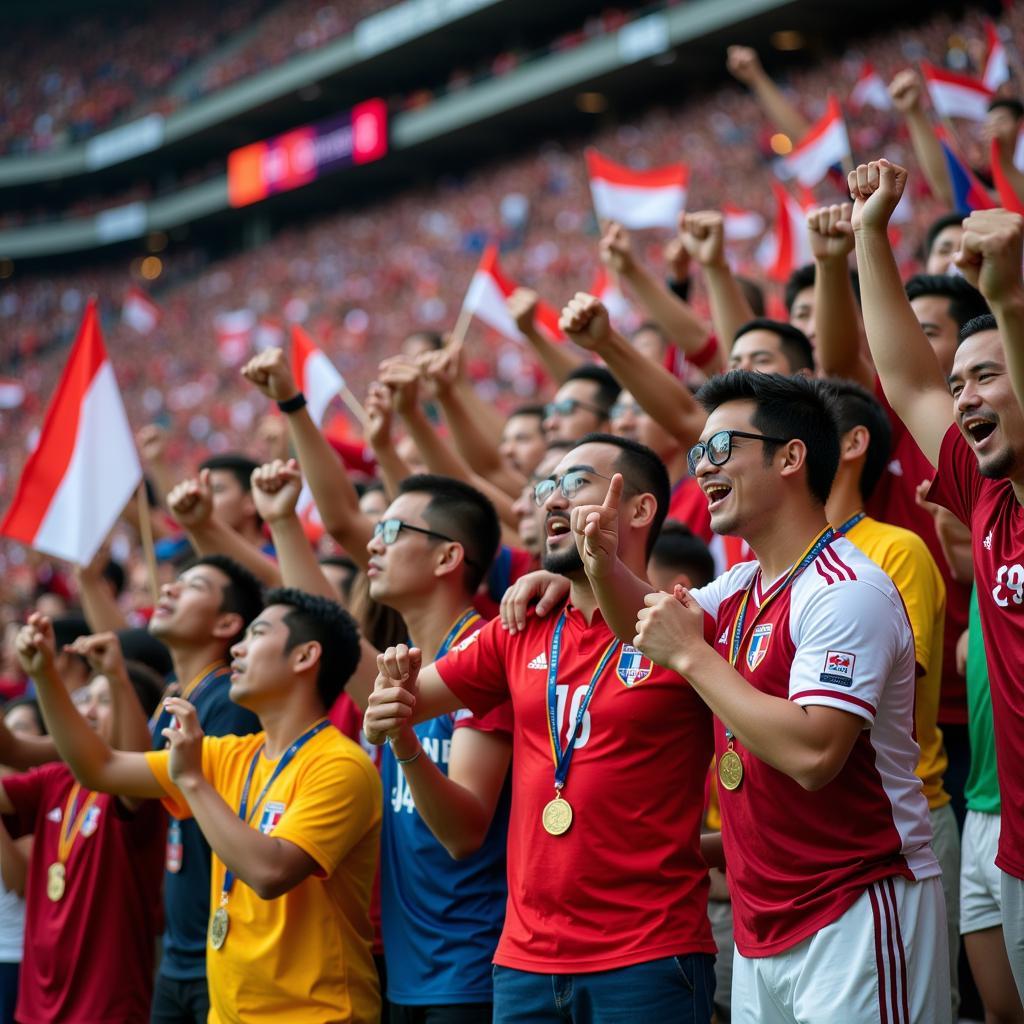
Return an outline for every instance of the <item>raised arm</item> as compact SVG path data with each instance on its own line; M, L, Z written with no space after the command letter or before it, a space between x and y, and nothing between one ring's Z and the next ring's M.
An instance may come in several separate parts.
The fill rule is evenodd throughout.
M567 346L554 343L541 333L535 324L535 315L540 296L534 291L521 286L514 291L507 301L507 310L547 373L558 387L576 369L586 361Z
M855 200L852 217L860 282L864 322L871 353L885 393L891 405L932 464L937 466L942 440L953 420L953 407L947 385L930 343L920 327L906 296L887 233L888 222L906 186L907 171L884 160L859 165L849 176L849 189Z
M646 412L683 446L688 447L696 442L706 420L706 414L683 384L663 367L640 354L611 327L606 309L596 298L585 293L578 293L563 310L561 326L575 343L600 355L621 385L630 391Z
M1002 209L973 212L965 221L960 250L954 259L965 277L982 292L995 317L1003 345L1010 380L1019 405L1024 409L1024 285L1021 278L1022 259L1024 255L1024 217Z
M823 376L844 378L856 382L870 391L874 388L875 375L874 367L865 351L861 313L856 301L850 276L848 259L854 248L853 230L851 225L852 207L849 202L816 209L808 213L807 224L815 266L814 296L816 333L816 360Z
M408 466L398 453L393 436L393 403L391 390L379 381L373 381L369 387L365 401L367 417L367 439L377 460L378 470L386 492L392 498L396 496L402 481L412 474Z
M364 571L367 564L366 546L372 534L372 521L360 511L358 494L340 459L304 407L286 414L290 439L298 457L299 464L312 492L326 530L349 554ZM296 397L298 390L283 351L277 347L262 352L243 367L242 374L272 400L283 401Z
M935 198L947 208L954 208L954 198L948 170L942 150L922 101L922 83L917 71L906 69L897 74L889 85L889 93L894 105L905 117L915 155L926 180Z
M164 796L164 791L149 767L143 753L114 751L90 726L75 706L54 668L55 653L52 624L48 618L37 613L30 616L28 624L21 629L16 642L19 660L36 685L39 702L51 736L61 757L65 760L80 783L88 789L115 794L123 797L154 798Z
M104 545L87 565L75 566L75 577L84 616L93 632L114 631L127 627L128 623L116 600L102 575L103 569L109 559L109 549Z
M705 368L709 375L726 369L728 352L739 328L754 318L754 313L742 289L732 272L725 255L724 217L720 211L710 210L682 214L680 218L680 241L689 253L702 267L710 304L713 324L718 341L716 361Z
M788 100L781 90L765 71L755 50L749 47L734 45L727 49L727 67L731 74L750 89L767 117L781 131L797 143L809 130L811 125L795 106Z
M664 281L656 277L634 257L630 238L625 229L615 222L608 222L600 242L600 253L602 261L626 282L648 315L659 327L668 339L686 355L695 355L706 347L711 333L709 326L692 308L669 289Z
M263 583L271 587L280 586L280 573L275 563L256 547L214 514L209 469L202 469L198 476L181 482L172 489L167 497L168 507L180 525L185 529L191 544L199 555L222 554L230 557L247 568Z

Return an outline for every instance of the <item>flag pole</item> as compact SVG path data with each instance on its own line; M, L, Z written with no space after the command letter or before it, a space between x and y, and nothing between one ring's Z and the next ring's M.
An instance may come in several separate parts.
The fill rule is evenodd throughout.
M152 598L155 605L159 599L159 585L151 516L145 478L143 478L138 486L136 495L139 531L148 572L148 576Z
M359 422L364 432L368 430L369 419L365 409L348 386L344 383L338 393L338 394L346 406Z
M452 332L448 338L446 347L456 347L462 344L464 340L473 316L473 311L464 304Z

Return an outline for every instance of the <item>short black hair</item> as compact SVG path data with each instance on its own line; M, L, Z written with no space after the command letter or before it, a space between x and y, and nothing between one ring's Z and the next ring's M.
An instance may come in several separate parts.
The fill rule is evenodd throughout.
M815 264L811 263L797 268L792 272L784 287L784 300L787 313L791 314L794 303L799 292L814 285L816 275ZM855 299L859 307L861 301L859 275L855 269L850 269L849 273Z
M354 484L357 494L360 499L369 493L379 492L384 493L385 489L382 481L374 479L366 481L355 481Z
M597 386L596 404L604 409L606 417L614 404L621 390L620 384L607 368L591 364L586 364L576 368L563 380L562 384L575 380L580 380L592 382Z
M531 417L543 421L546 415L545 409L542 404L531 403L521 405L512 410L507 416L506 421L516 417Z
M439 333L426 329L416 329L406 336L406 340L417 338L423 339L432 350L439 350L443 348L445 344L443 336Z
M398 494L426 494L430 499L423 511L423 516L431 529L450 537L461 545L464 551L464 584L468 593L474 594L487 574L494 559L500 542L501 526L494 506L488 498L475 488L465 482L436 474L414 474L401 482Z
M993 314L987 313L973 318L961 326L959 333L959 343L962 343L975 334L990 331L998 330L998 324Z
M164 679L148 665L137 661L125 660L125 667L128 677L137 698L147 718L151 718L159 705L165 689Z
M864 388L850 381L830 378L826 381L834 395L834 405L840 436L859 426L868 429L870 439L859 483L861 497L865 502L870 499L889 462L892 444L892 430L889 418L880 402Z
M359 568L353 559L346 555L339 554L320 557L318 561L320 566L330 566L348 571L350 575L340 588L343 599L347 605L351 598L354 581L359 572Z
M656 540L650 558L652 562L673 572L686 572L695 587L705 586L714 580L715 576L714 560L708 547L702 539L696 536L688 526L680 522L669 520L664 523Z
M907 280L905 290L909 302L922 297L941 297L949 300L948 315L961 327L973 318L989 313L989 307L982 294L964 278L959 276L942 274L917 274Z
M102 577L110 583L113 588L115 595L119 595L123 590L125 583L125 571L122 565L114 559L108 559L102 569L101 572Z
M1024 104L1018 99L1014 97L1002 96L997 96L991 100L988 106L988 112L992 112L998 109L1005 109L1011 112L1015 118L1019 119L1024 118Z
M57 654L61 652L64 647L71 644L80 637L87 636L92 633L88 623L82 615L73 612L52 618L52 624Z
M805 333L798 328L786 322L763 317L758 317L740 326L733 339L733 344L746 334L756 330L763 330L773 333L779 338L781 351L789 363L793 374L802 369L814 370L814 349Z
M922 252L922 258L926 262L931 253L932 248L939 235L949 227L961 227L964 219L964 214L957 211L952 211L941 215L932 221L927 230Z
M811 494L822 506L826 503L838 468L840 453L839 431L830 389L826 383L808 378L739 370L732 370L711 379L702 386L696 396L708 413L729 402L748 401L756 405L751 421L756 430L768 435L802 440L806 448L807 484ZM765 465L769 464L779 446L771 442L763 442Z
M755 317L761 317L765 315L766 308L763 287L751 278L738 274L734 277L750 308Z
M667 470L663 462L652 449L634 440L602 432L591 432L580 438L572 447L576 448L585 444L596 443L614 446L620 450L615 465L615 470L622 474L624 483L634 494L651 493L656 499L656 511L647 540L645 557L649 558L668 512L671 496L671 486Z
M229 584L225 587L221 606L218 610L222 613L228 612L238 614L243 620L241 628L236 635L227 641L227 647L238 641L251 621L257 616L264 605L262 585L255 575L242 565L230 557L220 554L210 554L194 559L186 568L204 565L210 566L218 570L228 577Z
M225 471L233 475L245 493L250 493L252 488L251 481L252 473L259 468L259 463L242 453L223 453L208 457L199 466L200 470Z
M160 640L143 627L127 627L117 631L117 636L125 659L146 665L162 678L168 677L173 671L173 663L169 650Z
M8 713L20 707L28 707L34 714L42 736L49 733L38 702L34 697L21 696L11 699L5 703L0 711L0 717L6 718Z
M283 620L289 632L284 651L289 654L298 644L315 641L321 645L321 654L316 683L318 694L325 711L331 708L358 667L361 655L360 634L354 619L339 603L318 595L312 595L294 588L275 588L266 593L265 606L282 605L289 608Z

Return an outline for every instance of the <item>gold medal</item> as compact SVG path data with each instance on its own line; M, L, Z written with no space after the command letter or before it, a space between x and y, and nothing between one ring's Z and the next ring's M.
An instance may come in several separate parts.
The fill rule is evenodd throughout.
M66 872L65 865L60 862L54 862L49 866L47 874L47 896L53 902L59 902L62 898L66 890Z
M210 943L214 950L220 950L223 946L225 942L229 927L229 916L226 908L222 906L217 908L211 920L210 933Z
M573 811L571 806L559 793L555 798L548 802L542 810L542 823L545 830L552 836L559 836L567 832L573 822Z
M719 779L724 788L731 791L736 790L741 784L744 772L743 763L739 755L733 749L729 749L720 757L718 769Z

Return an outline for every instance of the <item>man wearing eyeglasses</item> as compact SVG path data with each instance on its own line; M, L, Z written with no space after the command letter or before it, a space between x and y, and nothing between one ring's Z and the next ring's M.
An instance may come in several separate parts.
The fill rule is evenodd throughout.
M501 928L506 898L505 857L509 795L507 781L512 745L512 711L506 702L486 714L451 713L396 730L382 753L381 770L385 799L381 860L381 910L391 1024L490 1024L492 1009L491 961ZM413 643L435 657L471 641L484 621L473 609L473 597L497 550L500 529L493 505L471 486L447 477L420 475L407 478L376 526L367 548L370 597L402 614Z
M363 726L368 739L377 744L417 723L464 706L481 715L511 698L515 717L512 806L508 842L509 897L504 929L494 959L494 1020L500 1024L612 1020L626 1024L676 1020L710 1021L714 980L714 944L707 917L707 870L698 850L705 777L711 754L711 715L683 679L656 666L633 647L618 642L600 614L569 525L574 508L601 498L613 474L625 478L619 556L640 577L668 507L669 485L664 465L648 447L606 433L583 437L534 488L534 499L545 517L544 567L568 579L571 593L560 598L550 618L528 612L509 630L496 619L436 663L420 668L425 652L402 645L385 651Z
M572 372L562 383L551 402L546 404L543 425L545 437L548 442L559 440L575 442L588 433L607 429L610 410L619 394L620 387L614 376L606 368L593 365L584 365Z

